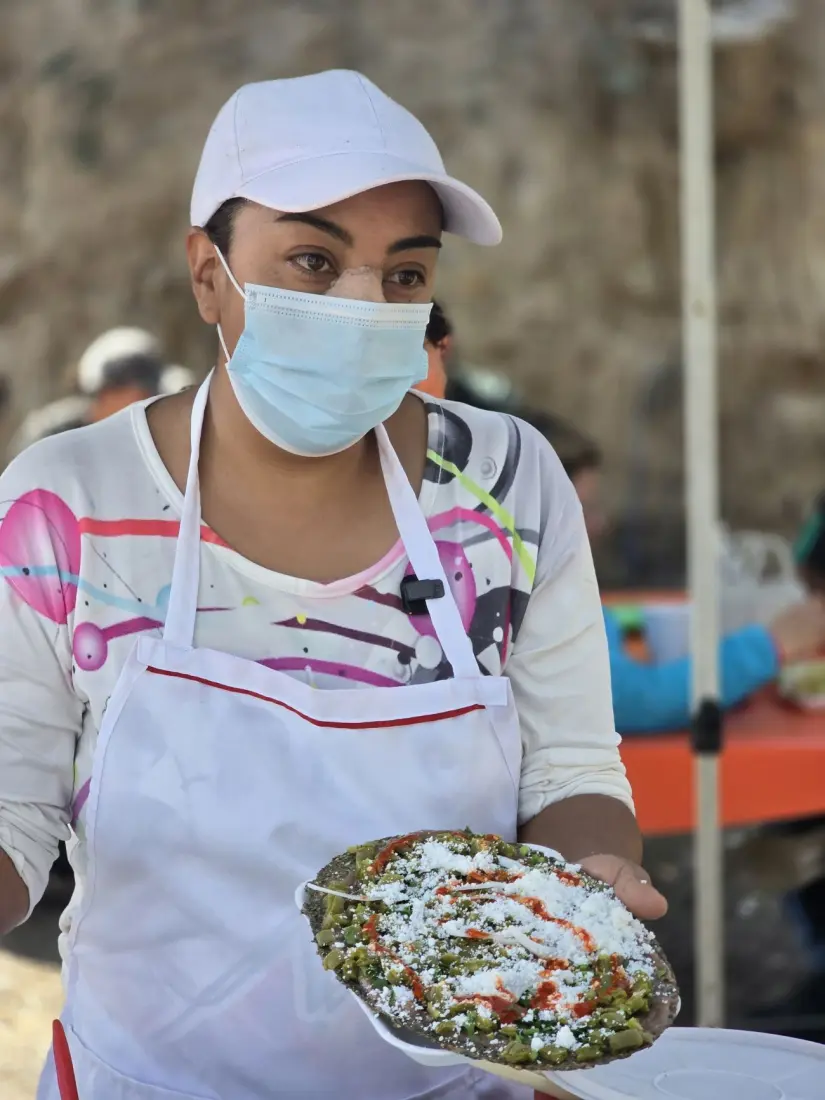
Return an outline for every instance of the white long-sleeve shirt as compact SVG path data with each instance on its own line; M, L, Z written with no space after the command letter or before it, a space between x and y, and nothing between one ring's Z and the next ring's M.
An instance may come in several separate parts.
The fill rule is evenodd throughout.
M22 453L0 478L0 847L9 854L29 889L32 906L41 898L60 839L70 837L70 857L82 892L85 876L84 812L98 730L107 701L137 633L160 631L165 615L182 497L155 450L142 404L99 424L44 440ZM524 739L519 815L524 822L553 802L582 792L610 795L632 805L614 728L607 649L598 590L578 499L553 450L537 432L512 417L430 400L428 460L420 498L481 667L510 677ZM400 543L365 573L326 585L276 574L243 558L204 529L196 643L271 665L326 689L423 683L451 675L428 618L411 618L403 612L398 589L408 564ZM62 923L67 931L78 900L77 894Z

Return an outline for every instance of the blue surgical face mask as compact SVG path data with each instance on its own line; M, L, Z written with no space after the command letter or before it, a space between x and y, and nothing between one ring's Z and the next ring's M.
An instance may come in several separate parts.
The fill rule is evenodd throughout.
M227 362L228 375L240 407L256 429L273 444L298 456L315 457L332 455L351 447L396 411L408 390L428 374L424 339L432 305L396 305L294 292L248 283L242 291L221 253L217 253L245 304L245 327L230 357L219 325L218 332Z

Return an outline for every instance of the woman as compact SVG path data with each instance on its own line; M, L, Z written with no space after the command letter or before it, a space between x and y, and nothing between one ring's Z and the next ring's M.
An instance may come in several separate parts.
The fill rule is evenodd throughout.
M158 400L29 449L4 475L0 548L5 572L0 693L0 926L12 927L36 904L69 819L78 892L63 921L67 1024L83 1100L261 1100L274 1094L382 1098L521 1095L471 1071L432 1072L380 1043L357 1006L321 967L292 897L297 885L348 844L420 828L467 826L552 845L612 883L637 913L655 918L665 905L638 865L641 848L612 722L607 654L592 563L576 496L551 450L536 433L496 414L432 403L408 392L426 374L425 334L443 229L489 245L501 237L496 217L479 195L447 176L432 140L416 120L357 73L334 72L244 87L221 110L207 140L194 190L187 257L200 316L218 332L218 367L202 389ZM51 1060L44 1071L41 1099L55 1097Z

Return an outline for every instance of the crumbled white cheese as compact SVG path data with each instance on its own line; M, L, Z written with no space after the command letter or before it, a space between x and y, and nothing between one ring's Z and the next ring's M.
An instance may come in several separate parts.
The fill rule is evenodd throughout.
M568 1050L576 1049L580 1045L569 1025L563 1025L558 1032L553 1040L553 1045Z
M519 999L529 990L535 989L541 980L542 964L539 960L529 959L509 961L494 969L480 970L473 974L462 976L455 980L456 993L467 996L501 996L504 991L512 995L514 999Z
M536 1035L531 1040L530 1046L532 1051L536 1052L540 1050L545 1044L545 1042L540 1036Z
M473 868L473 862L471 857L453 851L444 843L433 840L429 840L418 847L419 858L418 862L420 871L452 871L461 874L468 874Z
M406 888L402 882L394 881L379 884L371 888L366 895L369 899L377 901L382 901L389 905L397 904L406 898Z

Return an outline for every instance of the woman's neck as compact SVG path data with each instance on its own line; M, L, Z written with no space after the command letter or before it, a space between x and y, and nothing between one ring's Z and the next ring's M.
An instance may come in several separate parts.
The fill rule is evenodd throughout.
M322 459L302 459L271 447L247 421L232 395L223 390L220 375L215 376L203 431L200 468L202 514L205 523L244 558L276 572L325 583L362 572L385 556L398 537L384 484L374 433L344 453ZM189 424L194 395L193 391L157 401L147 408L147 422L160 457L181 492L185 488L189 459ZM414 489L418 493L426 461L427 419L424 403L409 395L386 425L392 443Z
M296 494L309 493L311 499L326 495L328 491L340 492L342 486L357 483L366 470L374 465L375 456L368 438L335 455L308 458L292 454L273 444L254 428L236 401L229 379L224 370L218 369L212 379L205 420L202 444L202 469L204 473L218 464L236 480L252 489L270 487L275 479Z

